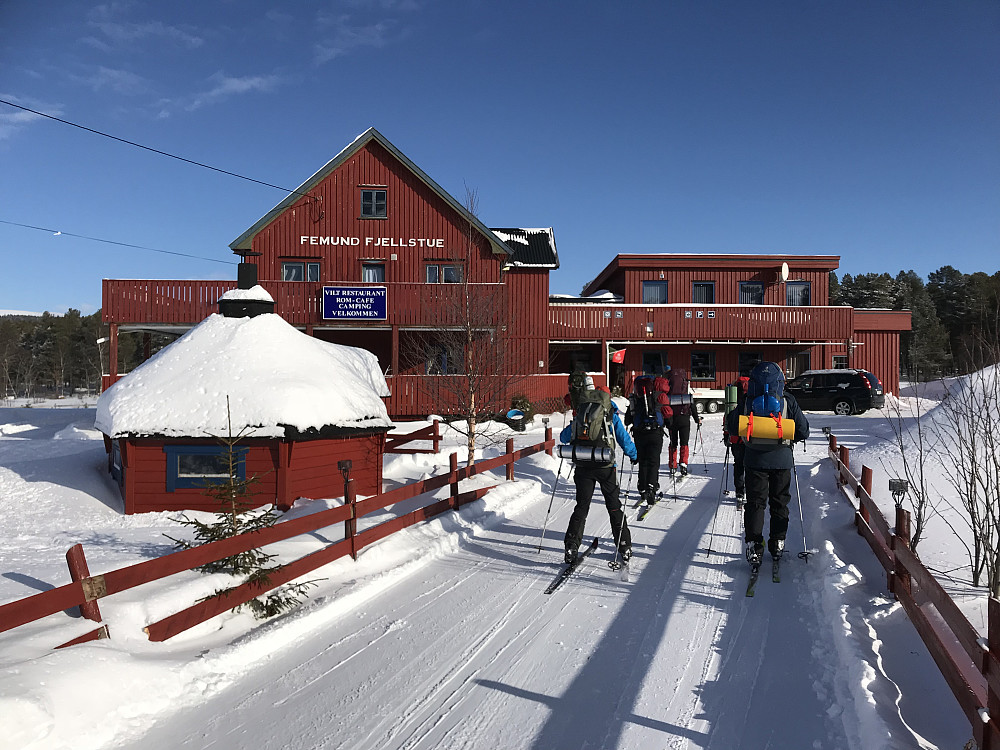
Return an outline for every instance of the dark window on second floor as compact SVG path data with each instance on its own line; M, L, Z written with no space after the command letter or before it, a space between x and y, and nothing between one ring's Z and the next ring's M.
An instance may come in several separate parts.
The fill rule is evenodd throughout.
M716 374L715 351L692 351L691 356L690 381L694 381L715 380Z
M642 304L668 304L668 283L665 281L642 281Z
M739 291L739 304L763 305L764 301L764 291L762 282L740 282Z
M385 264L382 262L362 262L362 282L385 282Z
M362 218L387 218L387 191L384 189L361 189L361 210L360 214Z
M283 261L281 265L282 267L282 281L300 281L318 282L320 278L320 264L316 262L292 261Z
M811 282L806 282L799 281L795 282L786 282L786 305L791 306L809 306L811 303Z
M692 293L692 302L698 304L715 304L715 282L693 282Z
M460 283L462 280L462 270L460 265L452 264L426 264L426 283Z

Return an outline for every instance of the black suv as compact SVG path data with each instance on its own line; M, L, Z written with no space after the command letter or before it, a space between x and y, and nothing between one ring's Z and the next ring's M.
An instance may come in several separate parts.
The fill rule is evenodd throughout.
M839 415L861 414L871 408L879 409L883 407L885 400L883 386L875 375L864 370L850 369L808 370L786 384L785 390L793 396L803 410L831 410Z

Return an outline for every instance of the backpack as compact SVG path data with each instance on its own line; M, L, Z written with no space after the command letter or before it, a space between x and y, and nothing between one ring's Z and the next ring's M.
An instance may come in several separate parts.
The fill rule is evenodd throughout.
M634 431L652 431L662 427L663 421L656 399L653 379L648 376L643 376L636 379L633 384L633 391L630 397L629 409Z
M689 415L691 412L691 400L689 392L689 383L685 370L678 368L672 368L667 377L669 383L670 403L674 404L676 412L681 415Z
M577 409L581 394L587 390L588 386L593 387L593 379L585 372L581 370L576 370L570 374L568 382L569 394L569 404L575 413Z
M743 413L740 417L740 435L747 445L789 445L794 437L795 428L794 421L787 418L788 406L783 392L785 380L781 369L773 362L760 362L751 371L747 385L746 398Z
M609 463L614 460L614 440L612 424L613 409L609 393L595 389L581 391L573 419L570 443L573 447L607 449L607 458ZM580 458L578 451L575 455Z

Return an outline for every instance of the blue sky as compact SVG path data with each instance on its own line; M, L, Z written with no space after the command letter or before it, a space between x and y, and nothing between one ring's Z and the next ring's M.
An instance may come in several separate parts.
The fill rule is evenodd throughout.
M1000 3L995 0L922 1L834 0L645 2L421 0L304 0L298 3L210 0L196 3L0 0L0 98L137 143L292 190L372 125L461 202L467 186L478 193L480 218L489 226L554 227L562 267L551 276L552 293L576 293L618 253L693 252L839 254L841 274L914 270L923 277L942 266L994 273L1000 266ZM93 312L100 307L102 278L236 278L229 244L287 194L279 190L193 166L0 104L0 223L1 309ZM73 234L167 252L93 242Z

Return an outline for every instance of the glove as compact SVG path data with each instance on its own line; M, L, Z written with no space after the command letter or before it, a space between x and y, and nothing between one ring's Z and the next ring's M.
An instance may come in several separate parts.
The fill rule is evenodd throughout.
M629 456L630 464L631 466L635 466L637 463L637 457L633 458L632 456Z

